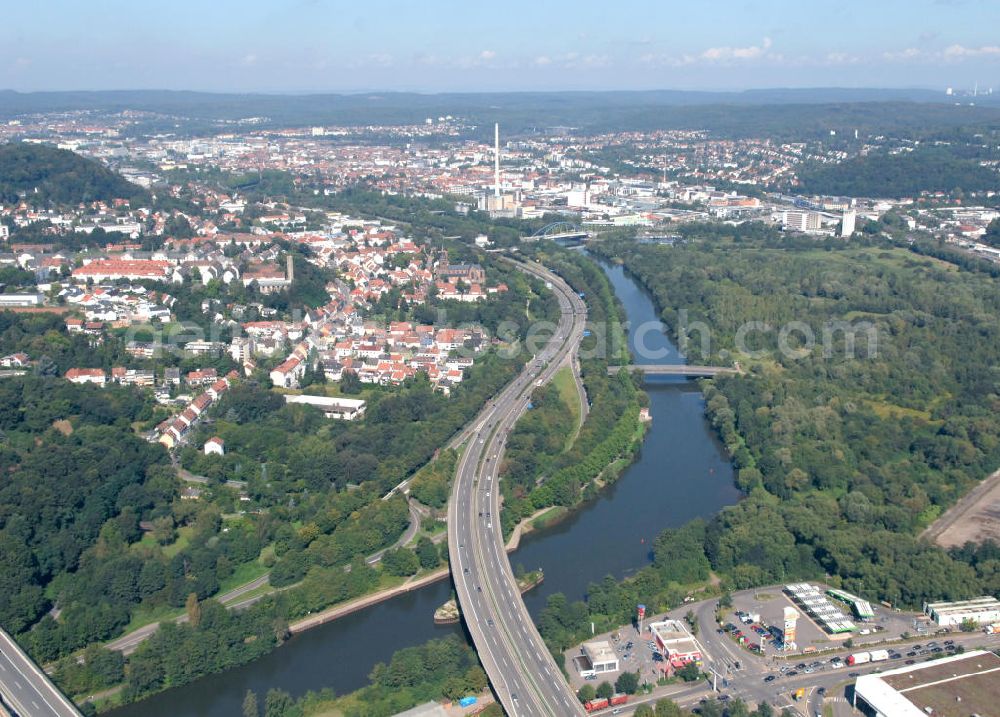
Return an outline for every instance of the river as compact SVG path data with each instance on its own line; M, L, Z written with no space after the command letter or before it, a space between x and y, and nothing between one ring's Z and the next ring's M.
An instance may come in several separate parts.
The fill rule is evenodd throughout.
M524 597L529 611L536 617L550 594L563 591L571 600L584 598L587 585L609 574L621 579L648 564L653 540L663 528L679 526L696 517L708 517L738 500L732 469L703 414L703 399L694 382L681 378L658 377L647 382L652 422L638 460L626 469L618 482L559 524L527 535L510 560L526 569L544 568L545 582ZM255 662L160 694L109 713L116 717L234 717L240 714L243 696L249 688L261 698L270 687L282 688L295 696L328 687L340 694L365 686L372 667L400 648L462 631L461 626L434 626L432 611L450 597L450 581L442 581L295 636L283 646ZM649 294L619 266L600 263L624 307L631 328L659 320ZM636 330L629 333L629 342L637 364L676 364L685 362L667 337L658 331L642 333L643 346L635 347Z

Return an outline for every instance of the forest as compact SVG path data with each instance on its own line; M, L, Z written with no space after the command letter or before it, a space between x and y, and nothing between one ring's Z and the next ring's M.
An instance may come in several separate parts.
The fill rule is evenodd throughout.
M812 194L840 196L888 198L917 197L923 192L975 192L994 189L1000 178L995 170L981 165L977 159L960 156L952 147L919 148L895 154L882 152L849 159L839 164L807 166L797 171L799 184L794 191Z
M1000 565L989 551L951 555L918 539L920 531L1000 463L1000 430L993 418L1000 402L995 366L1000 364L1000 289L990 277L900 248L858 242L820 247L774 239L750 239L736 243L716 238L668 248L618 242L599 249L620 259L654 293L666 324L682 343L685 326L703 325L712 336L708 346L696 339L686 346L690 360L709 363L738 356L745 370L741 376L719 378L705 385L708 414L738 469L738 483L749 496L705 525L701 546L706 562L735 588L827 575L848 590L905 607L918 607L923 600L961 598L999 590ZM772 328L753 332L753 356L737 353L736 334L752 320ZM869 330L825 333L825 327L866 321L876 332L877 346L865 341ZM783 348L777 327L802 322ZM806 342L804 325L818 339Z
M41 144L11 143L0 145L0 204L14 204L22 194L31 194L36 205L62 205L111 200L117 198L148 202L150 198L145 190L127 181L98 162L68 151Z
M133 133L208 133L231 126L223 121L265 116L267 126L352 125L400 125L421 123L425 118L452 114L469 126L468 135L486 140L498 120L506 133L534 135L559 126L577 128L582 132L672 129L704 129L722 136L760 136L796 140L828 137L831 130L914 137L939 136L960 127L977 127L981 132L997 129L1000 112L980 95L979 106L955 106L941 93L925 90L807 88L799 89L765 89L736 92L671 91L515 92L418 94L412 93L271 95L149 91L0 93L0 117L83 108L113 113L129 109L155 113L128 130Z

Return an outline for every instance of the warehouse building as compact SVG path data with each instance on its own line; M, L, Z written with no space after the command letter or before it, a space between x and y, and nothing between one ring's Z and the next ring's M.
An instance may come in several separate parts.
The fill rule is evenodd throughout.
M996 705L1000 703L1000 657L989 651L973 651L877 674L863 675L857 679L854 692L854 707L869 717L961 717L996 715Z
M924 611L934 622L943 627L961 626L965 621L971 621L978 625L985 625L1000 622L1000 601L990 595L978 598L954 602L947 602L925 603Z
M345 420L354 420L362 416L365 412L366 404L365 400L334 397L303 395L285 395L285 401L289 404L303 404L310 405L321 410L326 418Z
M849 619L822 593L818 587L808 583L786 585L784 589L787 595L822 629L829 634L833 635L850 633L857 629L856 625Z
M829 596L842 601L850 605L855 615L859 620L866 621L872 621L875 617L874 609L869 602L848 592L832 588L825 591Z

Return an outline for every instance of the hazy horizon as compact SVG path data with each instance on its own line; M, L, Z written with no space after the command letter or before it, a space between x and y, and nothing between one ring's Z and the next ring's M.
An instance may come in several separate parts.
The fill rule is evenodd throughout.
M1000 20L1000 6L980 0L885 0L876 4L851 0L805 8L790 0L721 0L709 7L622 0L612 11L598 2L577 2L570 7L510 0L501 7L471 5L445 0L428 7L387 0L374 0L364 6L333 0L298 0L279 8L258 1L202 3L186 0L141 9L121 0L103 1L100 11L65 0L48 1L42 26L36 6L14 5L4 17L11 31L0 49L0 87L21 91L98 91L127 88L219 92L342 93L402 91L425 93L503 91L653 89L720 91L779 88L871 88L988 89L1000 76L1000 47L993 30Z

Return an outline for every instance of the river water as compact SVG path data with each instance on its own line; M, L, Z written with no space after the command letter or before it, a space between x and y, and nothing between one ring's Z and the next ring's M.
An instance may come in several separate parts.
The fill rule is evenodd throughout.
M571 600L583 598L588 584L610 574L621 579L648 564L653 540L663 528L679 526L696 517L708 517L738 500L732 469L703 415L703 398L694 383L684 378L656 377L646 384L653 421L638 460L627 469L616 484L556 526L527 535L510 560L528 570L541 567L546 575L544 583L524 597L529 611L536 617L550 594L563 591ZM272 653L250 664L157 695L110 713L115 717L236 717L247 689L256 691L260 699L273 686L299 696L308 691L330 687L340 694L365 686L373 665L389 659L395 650L463 630L460 626L434 626L432 612L450 597L451 581L443 581L300 634ZM637 364L678 364L684 362L668 338L659 331L638 332L636 328L658 320L651 296L620 267L601 263L625 309L630 326L629 342ZM641 334L642 346L635 346L636 336Z

